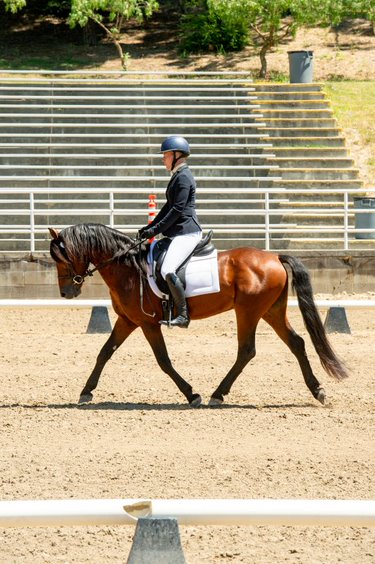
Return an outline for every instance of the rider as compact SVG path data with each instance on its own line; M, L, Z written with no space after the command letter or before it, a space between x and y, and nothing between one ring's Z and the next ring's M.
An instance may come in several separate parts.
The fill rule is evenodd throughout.
M160 233L172 239L161 268L161 275L166 281L176 306L177 316L169 322L163 321L159 323L186 328L190 321L183 284L176 274L179 267L192 252L202 238L202 232L195 210L195 198L196 184L193 176L187 164L187 159L190 154L190 148L186 139L176 134L167 138L162 142L160 151L163 155L163 164L172 175L166 190L166 202L152 222L138 230L138 236L143 239L150 239Z

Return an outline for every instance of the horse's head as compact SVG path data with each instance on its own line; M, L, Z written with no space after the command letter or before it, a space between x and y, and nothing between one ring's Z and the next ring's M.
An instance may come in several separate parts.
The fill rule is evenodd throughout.
M80 295L81 291L81 287L84 281L85 275L87 272L88 264L80 258L71 255L65 245L62 235L56 230L52 228L48 228L52 238L50 245L50 253L56 264L58 276L58 282L61 296L67 299L71 299Z

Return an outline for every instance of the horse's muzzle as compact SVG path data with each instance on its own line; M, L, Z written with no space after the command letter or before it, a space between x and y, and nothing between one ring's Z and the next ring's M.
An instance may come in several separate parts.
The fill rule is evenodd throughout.
M76 285L72 285L74 286L68 286L61 289L60 290L60 296L66 299L72 299L80 295L81 293L81 287Z

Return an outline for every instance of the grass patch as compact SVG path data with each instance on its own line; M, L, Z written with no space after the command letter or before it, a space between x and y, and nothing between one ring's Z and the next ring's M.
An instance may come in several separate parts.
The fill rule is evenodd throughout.
M370 179L370 183L375 187L375 81L358 82L352 81L342 81L338 82L327 82L323 89L331 103L332 109L340 127L345 131L345 137L353 147L359 142L366 150L368 157L365 164L368 169L368 175Z

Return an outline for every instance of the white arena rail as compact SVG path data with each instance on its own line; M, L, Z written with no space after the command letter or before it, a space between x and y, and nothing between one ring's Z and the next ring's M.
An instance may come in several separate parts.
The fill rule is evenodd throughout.
M111 307L112 303L110 299L68 299L59 298L55 299L0 299L0 307L63 307L67 308L94 307ZM336 307L366 308L375 306L375 300L363 299L316 299L315 304L319 307L325 308ZM288 299L288 307L294 307L298 306L297 299Z
M0 527L6 528L15 527L28 527L114 525L134 525L139 517L177 518L178 524L186 526L209 525L232 526L256 526L260 525L285 526L375 527L375 500L317 500L295 499L159 499L152 500L136 499L114 499L70 500L34 500L0 501Z
M365 214L375 214L375 207L368 209L355 209L352 198L358 194L358 190L346 188L330 190L331 202L319 202L320 198L327 195L327 190L320 188L298 189L275 187L280 181L277 176L262 177L234 176L225 177L229 185L220 189L220 194L226 198L218 198L215 186L222 178L216 175L206 176L197 176L198 181L211 183L212 187L201 187L199 191L202 199L197 211L200 216L206 218L202 225L205 230L214 229L218 248L222 237L229 233L239 235L251 242L253 238L262 238L265 250L277 250L277 242L283 242L282 237L295 237L295 241L315 242L317 249L324 239L324 250L335 249L350 250L354 243L356 250L369 249L370 240L356 239L358 232L374 237L374 227L359 228L355 226L355 218ZM46 246L49 239L47 228L50 220L58 228L90 218L104 217L108 225L133 235L143 223L140 216L147 217L147 204L150 193L156 194L158 210L164 202L165 186L159 184L169 179L163 176L101 176L89 175L80 177L68 176L53 176L54 187L0 188L0 236L3 244L18 239L26 248L33 254L41 245ZM289 200L292 195L308 198L303 208L296 208ZM91 186L96 182L111 178L119 186L114 188ZM18 179L33 182L44 182L45 176L12 176L13 180ZM311 214L312 222L303 226L298 225L298 217ZM294 223L278 221L280 216L297 218ZM228 208L232 196L233 203L241 197L241 206ZM132 188L125 188L120 185L126 181L133 182ZM74 180L74 187L66 187L59 185ZM322 225L322 221L335 218L335 223ZM154 185L146 188L139 186L140 182ZM5 222L5 218L14 217L14 222ZM263 185L273 180L273 188ZM250 187L243 187L244 182Z

